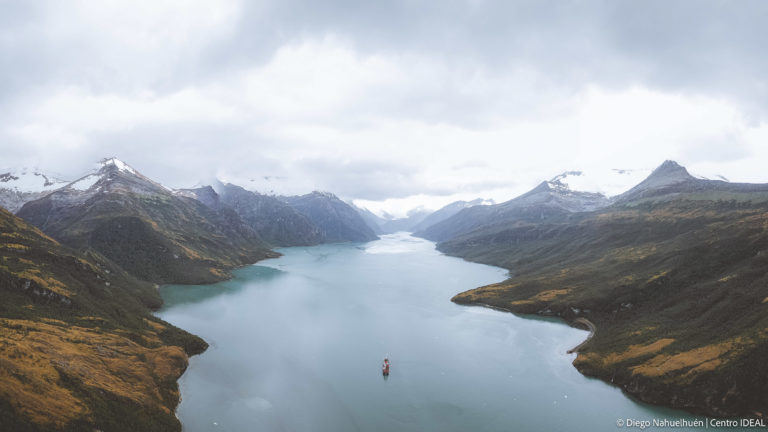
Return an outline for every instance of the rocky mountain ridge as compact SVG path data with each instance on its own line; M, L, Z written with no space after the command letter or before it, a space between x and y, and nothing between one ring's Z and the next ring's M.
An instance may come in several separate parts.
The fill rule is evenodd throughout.
M374 240L378 238L376 234L355 210L332 193L316 191L302 196L280 197L282 201L289 205L305 216L321 230L325 242L344 242L348 241L359 242L365 242Z
M564 175L556 177L549 181L544 181L531 190L517 197L502 203L490 205L480 205L462 209L451 216L428 227L415 232L416 236L439 242L464 234L481 227L509 223L516 221L524 222L529 221L542 221L563 216L567 214L596 210L611 204L611 200L601 193L576 191L572 190L562 180Z
M93 249L104 255L139 278L156 283L206 283L228 278L228 270L275 255L252 229L248 228L237 216L222 210L210 208L198 201L176 193L153 181L117 159L105 159L97 171L81 178L39 199L26 203L17 214L59 241L79 250Z

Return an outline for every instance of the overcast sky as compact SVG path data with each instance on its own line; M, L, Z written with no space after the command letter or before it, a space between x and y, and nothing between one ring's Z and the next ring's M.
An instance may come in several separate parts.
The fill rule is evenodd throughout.
M768 1L482 1L252 1L224 0L40 1L0 3L0 167L33 166L73 179L87 171L103 156L117 156L145 174L171 187L188 187L216 176L266 192L299 193L321 188L373 208L399 213L420 204L433 207L461 198L508 199L565 170L652 168L667 159L676 159L692 171L742 181L768 181Z

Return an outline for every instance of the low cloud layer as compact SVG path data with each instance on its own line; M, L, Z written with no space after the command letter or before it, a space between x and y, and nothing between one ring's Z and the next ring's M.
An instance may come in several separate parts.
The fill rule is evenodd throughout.
M159 0L128 2L0 2L0 148L3 167L36 166L72 178L89 169L101 157L115 155L172 187L187 187L216 176L265 191L297 193L321 189L402 212L416 201L439 204L452 199L482 196L505 200L566 169L615 168L651 168L665 159L677 159L695 171L746 181L768 181L765 174L768 103L768 56L764 49L768 4L759 0L734 4L717 1L594 1L572 2L508 1L387 2L224 1L216 2Z

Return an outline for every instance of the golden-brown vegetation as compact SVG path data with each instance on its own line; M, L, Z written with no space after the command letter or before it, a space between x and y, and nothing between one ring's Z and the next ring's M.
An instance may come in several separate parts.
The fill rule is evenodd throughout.
M0 416L0 430L29 431L81 430L144 431L179 431L180 425L173 412L179 397L176 381L187 365L187 355L200 352L207 347L203 341L153 317L148 307L160 305L157 290L150 284L136 280L97 254L81 255L60 245L14 216L0 209L0 246L9 241L24 247L0 247Z
M729 416L768 411L764 390L768 380L764 365L768 352L768 316L761 305L768 304L768 204L764 199L756 203L744 198L732 201L704 200L678 200L640 203L629 208L611 207L594 214L540 223L514 224L485 233L481 231L438 245L442 251L486 263L505 266L515 275L510 280L456 295L453 300L460 303L490 304L519 313L561 316L572 323L579 318L589 318L600 330L580 348L574 364L583 373L615 383L645 401L686 408L711 415Z
M80 381L83 385L108 392L134 401L138 404L160 406L169 413L174 407L167 407L158 389L160 381L177 378L186 366L186 356L180 347L168 346L149 348L140 345L119 334L91 328L68 326L61 322L37 322L26 320L0 319L0 362L5 366L0 369L0 397L13 401L18 412L40 425L59 428L76 418L87 417L92 414L86 403L62 384L62 374ZM150 331L150 337L157 340L157 335Z
M663 338L646 345L631 345L624 352L618 353L611 353L602 357L602 360L605 365L609 365L655 353L673 343L676 340L669 338Z

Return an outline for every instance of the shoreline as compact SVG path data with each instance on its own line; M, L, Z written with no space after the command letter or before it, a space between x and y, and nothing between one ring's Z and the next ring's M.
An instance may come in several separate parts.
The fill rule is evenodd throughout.
M610 386L620 389L623 395L637 403L650 405L650 406L680 411L693 416L699 416L704 418L725 419L765 418L763 414L758 412L754 412L749 415L732 415L720 416L694 409L676 406L658 402L651 399L644 398L642 393L636 393L629 391L626 385L614 382L597 375L592 375L586 374L573 363L573 367L584 377L587 378L596 379ZM572 327L578 322L589 327L589 334L586 339L571 349L567 350L566 354L579 354L579 350L593 338L596 333L597 329L596 325L586 318L580 317L570 321L557 315L543 316L546 318L553 318ZM455 303L462 306L478 306L512 314L518 317L526 319L541 318L542 315L518 313L506 308L492 305L485 303Z
M592 339L596 332L597 328L593 322L586 318L580 317L574 320L573 323L580 323L585 324L588 328L590 332L586 339L576 346L567 351L568 354L576 353L586 344Z
M586 318L580 317L571 321L556 315L551 316L547 316L544 318L552 318L560 321L568 325L568 326L578 328L572 324L579 323L586 325L588 328L589 333L585 340L565 352L568 354L578 353L579 350L593 338L596 333L597 329L596 325ZM455 303L464 306L477 306L508 313L510 313L516 316L527 319L531 319L531 317L542 318L542 315L532 314L523 314L515 312L509 309L484 303Z

